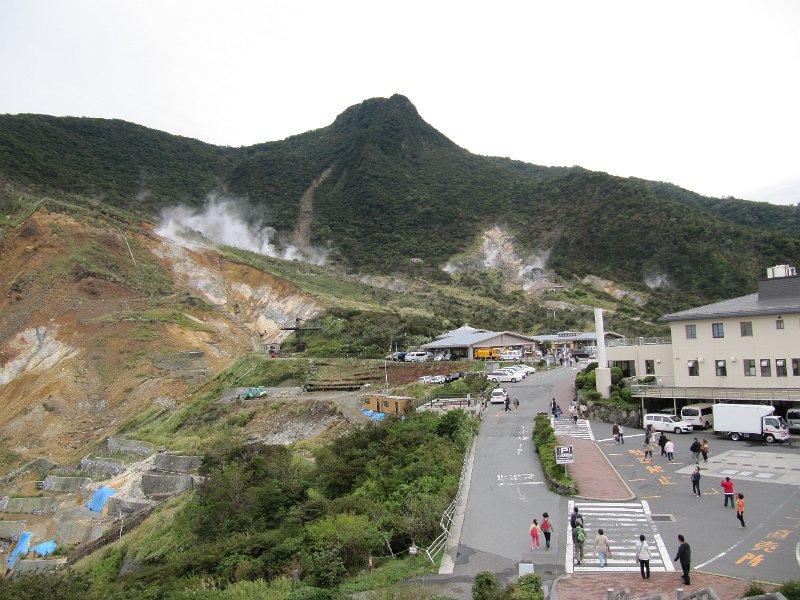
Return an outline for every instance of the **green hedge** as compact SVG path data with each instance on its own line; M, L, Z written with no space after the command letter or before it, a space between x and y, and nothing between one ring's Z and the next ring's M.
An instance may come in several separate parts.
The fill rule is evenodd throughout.
M577 485L562 466L556 464L555 449L557 442L554 430L550 423L549 417L545 414L538 414L535 420L532 439L539 456L550 489L564 495L577 495Z

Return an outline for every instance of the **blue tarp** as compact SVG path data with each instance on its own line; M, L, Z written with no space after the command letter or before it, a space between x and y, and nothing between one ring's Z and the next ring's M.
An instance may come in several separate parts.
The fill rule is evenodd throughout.
M116 494L116 490L103 486L97 490L87 505L90 510L94 512L101 512L108 498Z
M370 417L374 414L373 411L372 411L368 409L363 409L362 411L364 415Z
M41 556L45 556L52 553L56 550L57 546L53 539L39 544L31 549L36 555Z
M372 419L377 420L381 420L385 417L385 413L383 413L377 412L371 415L371 417Z
M31 532L22 532L16 546L7 560L7 568L12 570L20 555L26 554L29 551L30 545Z

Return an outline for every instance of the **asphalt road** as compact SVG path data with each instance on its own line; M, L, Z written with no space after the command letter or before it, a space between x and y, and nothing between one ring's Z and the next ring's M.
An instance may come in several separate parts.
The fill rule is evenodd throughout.
M683 534L692 546L692 567L714 573L778 583L798 576L800 568L800 447L741 441L734 442L705 431L671 436L676 446L675 463L668 463L656 447L653 462L642 462L644 430L626 429L625 445L617 445L610 439L610 425L603 423L592 423L594 434L601 447L634 492L648 502L655 519L670 519L657 522L667 548L674 554L678 545L677 534ZM695 465L689 447L694 436L708 439L711 450L708 464L700 461L702 498L693 497L689 476ZM745 494L745 528L739 528L735 510L723 508L723 496L720 482L727 474L734 481L735 491Z
M711 448L710 463L700 465L702 498L693 497L689 476L694 464L688 449L695 434L672 435L676 446L676 462L671 464L656 451L653 462L642 462L643 430L626 429L626 445L615 445L610 438L610 424L591 422L595 439L640 501L645 500L671 560L678 546L677 534L683 534L692 547L692 568L740 578L776 582L798 577L800 570L800 447L729 441L701 431L696 436L708 438ZM485 412L477 441L465 517L454 567L454 575L471 576L484 569L497 573L503 581L516 577L519 562L531 562L547 581L565 572L566 526L568 519L568 499L550 492L545 485L539 461L532 448L531 428L536 412L548 412L551 398L556 397L563 408L568 407L577 366L536 374L517 384L503 384L520 402L519 411L506 412L503 405L490 405ZM529 530L531 519L548 511L555 526L550 551L540 548L531 553ZM734 480L736 491L745 494L747 528L739 529L734 510L724 508L720 480L727 474Z

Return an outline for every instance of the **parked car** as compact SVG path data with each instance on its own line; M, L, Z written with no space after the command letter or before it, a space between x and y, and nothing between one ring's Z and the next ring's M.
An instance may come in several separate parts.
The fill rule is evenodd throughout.
M387 358L393 361L400 362L404 361L406 356L407 352L403 352L397 351L399 352L394 352L390 354Z
M707 403L697 403L685 406L681 410L681 418L695 427L699 429L708 429L712 428L714 424L713 413L713 404Z
M464 375L460 372L454 372L445 375L445 382L446 382L454 381L459 379Z
M490 403L494 404L499 403L505 403L505 401L508 396L508 394L504 388L499 387L492 390L490 397Z
M403 359L407 362L426 362L432 360L432 354L422 351L416 351L412 352L408 352Z
M441 375L427 375L419 378L418 381L422 383L438 384L442 384L446 382L445 376Z
M515 383L521 380L523 378L518 374L500 371L494 371L486 375L487 379L496 383L501 382L510 382Z
M532 374L536 372L535 368L528 365L520 364L518 365L512 365L513 367L524 371L529 374Z
M512 371L521 374L523 378L529 376L529 371L525 368L520 365L515 365L511 366L503 367L502 370Z
M442 361L447 361L451 360L451 356L450 353L441 353L434 356L433 360L437 362Z
M644 416L643 425L646 429L648 424L656 431L668 431L676 434L681 433L688 433L693 431L693 427L690 423L683 421L680 417L673 415L651 413Z

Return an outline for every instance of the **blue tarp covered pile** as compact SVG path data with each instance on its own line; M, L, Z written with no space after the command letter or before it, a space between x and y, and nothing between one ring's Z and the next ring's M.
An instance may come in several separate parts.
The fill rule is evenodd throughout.
M32 533L30 532L22 532L16 546L7 560L7 569L13 569L16 562L20 556L28 553L30 546L30 540Z
M88 509L94 512L101 512L106 502L110 496L116 494L116 490L103 486L97 490L87 505Z
M57 546L53 539L39 544L31 549L35 554L42 557L52 553L56 550Z
M364 415L373 419L374 420L381 420L385 418L385 413L379 412L375 412L371 410L367 409L361 409L361 411Z

